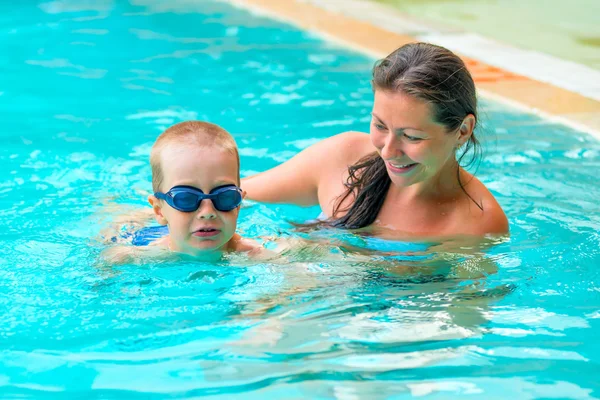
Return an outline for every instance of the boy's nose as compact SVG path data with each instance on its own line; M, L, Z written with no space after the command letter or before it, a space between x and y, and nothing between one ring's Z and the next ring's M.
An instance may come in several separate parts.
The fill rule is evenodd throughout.
M201 203L199 208L198 209L196 217L199 219L212 219L216 218L217 214L216 215L216 210L211 200L207 199L203 199Z

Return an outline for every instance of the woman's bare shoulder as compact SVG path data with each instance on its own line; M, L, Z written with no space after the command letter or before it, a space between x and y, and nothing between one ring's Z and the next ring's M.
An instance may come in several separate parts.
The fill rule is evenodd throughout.
M348 131L335 136L337 139L339 145L346 149L346 154L351 158L361 158L368 154L372 153L376 150L372 145L369 134L355 131Z
M483 205L484 209L483 216L481 219L480 230L479 234L505 234L509 233L509 226L508 219L502 208L496 199L486 188L487 193Z
M360 159L376 150L371 143L369 134L355 131L347 131L328 138L321 142L321 154L327 155L326 165L331 169L337 169L336 166L345 169L356 162Z
M467 228L468 233L479 235L492 234L505 234L509 232L509 227L508 220L502 208L494 196L484 184L475 177L471 177L471 181L467 187L467 192L473 198L469 200L469 213L471 222Z

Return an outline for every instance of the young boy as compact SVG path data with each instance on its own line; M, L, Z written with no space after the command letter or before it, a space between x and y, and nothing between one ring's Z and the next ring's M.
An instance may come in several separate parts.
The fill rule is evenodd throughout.
M242 238L235 232L240 207L244 194L240 187L240 167L238 150L233 137L225 130L214 124L198 121L187 121L175 125L169 128L160 135L152 147L150 158L152 170L152 183L154 194L148 197L158 224L168 225L169 234L153 243L176 252L188 254L194 256L212 252L247 251L260 248L258 244Z
M104 253L105 258L114 261L128 261L131 257L147 251L154 253L158 250L168 250L197 257L218 256L225 252L261 252L262 247L257 243L243 238L236 232L237 220L244 193L239 187L240 181L240 167L238 150L233 138L228 132L216 125L200 121L186 121L170 127L158 137L152 148L150 157L153 193L148 198L156 220L159 224L168 226L168 234L148 243L148 248L144 250L130 246L113 248ZM144 228L134 234L134 242L143 234Z
M244 193L240 188L240 165L237 147L233 138L228 132L216 125L200 121L186 121L170 127L158 137L151 150L150 158L153 194L148 197L156 222L169 228L143 227L141 215L129 215L125 221L122 217L120 223L141 226L137 231L128 235L128 241L135 246L112 246L103 252L103 259L113 263L129 262L140 260L145 256L161 256L173 252L204 258L221 255L226 252L246 252L254 259L269 260L275 262L278 256L291 255L295 251L307 252L311 248L315 256L319 253L319 259L340 260L331 250L331 243L312 242L299 239L277 239L277 248L271 252L257 243L235 233L240 206ZM282 262L286 257L279 257Z

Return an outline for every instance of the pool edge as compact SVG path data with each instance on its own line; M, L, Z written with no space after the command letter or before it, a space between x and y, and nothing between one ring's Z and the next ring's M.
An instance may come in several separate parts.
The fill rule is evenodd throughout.
M525 76L488 63L478 57L464 56L465 52L472 54L469 50L465 51L456 51L466 63L473 76L480 94L484 97L510 105L590 134L600 140L600 101L582 94ZM326 9L316 0L225 0L230 4L247 9L256 13L287 22L309 31L319 34L328 40L350 48L376 59L381 58L403 44L424 40L444 45L428 39L436 37L435 31L429 25L426 32L420 32L416 35L395 32L375 25L364 19L358 19L344 14L339 7L344 3L331 2ZM523 54L524 51L515 49L515 54ZM444 36L457 33L443 32ZM502 44L504 50L511 48Z

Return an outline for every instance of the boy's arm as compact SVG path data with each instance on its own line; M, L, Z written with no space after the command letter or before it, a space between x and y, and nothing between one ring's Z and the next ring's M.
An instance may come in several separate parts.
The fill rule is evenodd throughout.
M102 264L111 265L133 263L140 258L141 253L137 247L131 246L120 245L116 245L107 248L102 251L100 255L100 259Z
M149 258L156 259L163 259L168 257L172 254L167 249L166 238L158 239L146 246L120 245L115 245L108 247L101 252L100 257L101 264L106 265L135 264L147 263Z
M100 231L100 241L104 244L110 244L115 243L115 239L118 240L122 234L122 227L127 226L137 229L144 227L149 223L154 220L154 214L152 208L146 208L124 209L124 206L114 204L101 209L103 215L108 215L112 217L107 227L106 227Z

